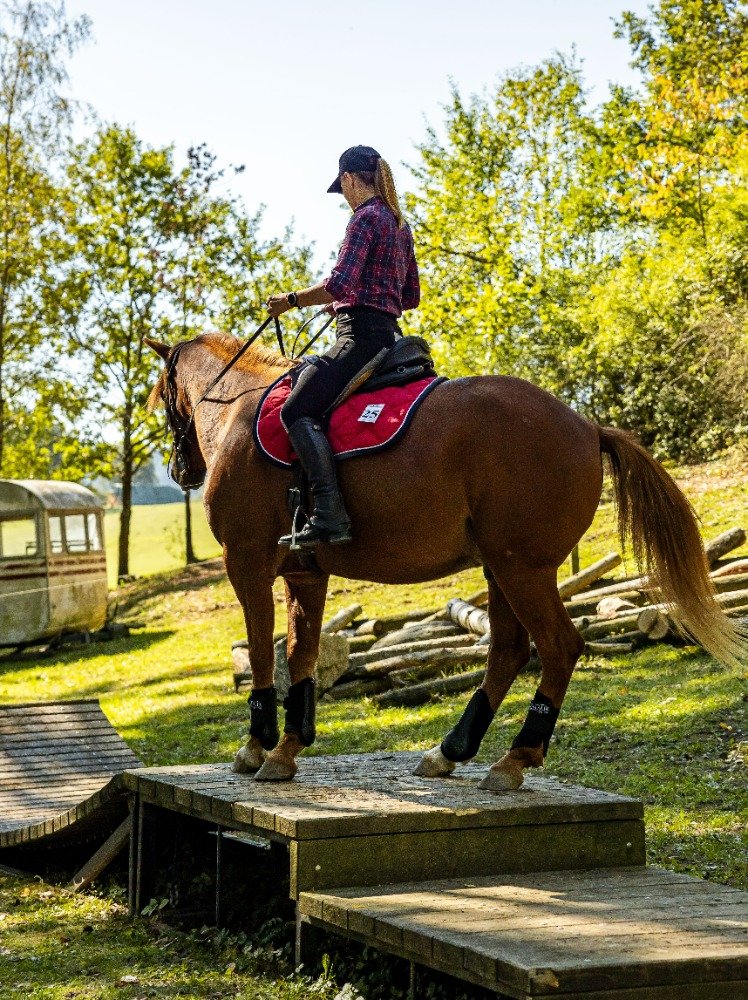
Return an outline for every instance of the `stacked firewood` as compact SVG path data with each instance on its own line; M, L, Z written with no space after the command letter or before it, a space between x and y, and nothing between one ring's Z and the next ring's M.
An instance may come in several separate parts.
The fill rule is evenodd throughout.
M490 622L487 610L488 590L484 589L464 600L455 597L441 609L419 609L376 618L365 618L359 604L342 609L324 624L317 673L318 691L325 701L367 696L382 706L422 704L439 695L470 690L479 685L484 674L490 640ZM626 654L653 643L681 644L689 640L679 633L649 580L636 576L611 583L605 578L623 562L619 553L612 553L559 583L559 593L569 614L585 641L587 655ZM746 542L746 531L737 527L718 536L705 547L718 602L728 615L748 619L748 558L727 560L723 557ZM234 678L236 689L252 683L245 640L233 644ZM285 635L276 635L276 682L281 684L288 671L285 655ZM526 669L540 669L534 649Z
M346 636L349 642L348 667L323 696L328 701L369 695L378 705L420 705L439 695L470 690L479 685L484 673L490 637L490 623L486 607L489 592L485 589L464 600L455 597L439 610L419 610L373 619L360 619L360 606L345 609L326 625L326 631ZM613 553L561 582L558 589L569 614L586 642L586 653L596 655L626 654L655 642L682 643L688 641L678 631L647 578L631 577L607 585L604 577L621 564L621 555ZM729 616L748 618L748 559L725 561L723 556L746 542L745 530L732 528L705 546L718 601ZM539 666L534 652L527 669Z

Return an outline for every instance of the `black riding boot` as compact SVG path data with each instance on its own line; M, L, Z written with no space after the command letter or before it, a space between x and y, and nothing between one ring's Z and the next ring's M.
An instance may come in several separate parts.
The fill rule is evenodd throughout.
M306 549L312 548L321 542L337 545L351 542L351 526L337 482L334 458L329 444L318 421L310 417L301 417L287 430L290 441L308 478L313 498L314 511L309 521L295 536L295 546ZM280 546L290 546L294 540L290 534L279 539Z

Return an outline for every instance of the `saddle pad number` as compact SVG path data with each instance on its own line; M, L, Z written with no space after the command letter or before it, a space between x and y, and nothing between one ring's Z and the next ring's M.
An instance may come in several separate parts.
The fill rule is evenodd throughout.
M375 423L380 415L384 408L385 404L381 403L382 404L368 404L365 408L358 419L358 422L371 423Z

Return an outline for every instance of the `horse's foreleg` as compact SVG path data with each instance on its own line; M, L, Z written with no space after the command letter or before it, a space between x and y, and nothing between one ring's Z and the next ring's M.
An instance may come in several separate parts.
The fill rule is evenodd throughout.
M458 722L439 745L426 753L415 771L417 775L433 777L446 775L452 772L458 762L465 762L475 757L496 711L517 675L529 658L529 638L526 630L520 623L494 578L490 575L488 609L491 628L491 641L488 651L487 671L481 687L475 692Z
M569 617L558 593L555 569L501 579L501 584L519 619L532 636L538 651L542 666L540 683L521 729L508 753L492 766L480 786L495 791L513 790L522 785L524 768L542 766L564 697L577 661L584 647L584 643Z
M268 751L274 747L278 740L277 710L275 692L273 684L274 668L273 630L274 624L273 579L271 575L258 578L256 574L247 574L247 561L238 562L227 557L226 561L227 573L243 609L247 633L250 667L252 675L252 691L248 699L250 710L250 734L246 744L234 756L233 770L240 773L253 773L261 767Z
M314 673L319 653L320 635L327 588L327 576L300 574L285 578L288 619L288 665L291 684L285 703L285 722L283 736L256 775L256 780L288 780L294 777L298 769L296 758L300 752L314 742L316 698Z

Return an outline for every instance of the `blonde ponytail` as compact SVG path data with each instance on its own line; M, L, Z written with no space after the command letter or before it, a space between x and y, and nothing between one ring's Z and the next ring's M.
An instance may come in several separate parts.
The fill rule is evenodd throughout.
M381 156L377 163L374 179L374 187L378 195L392 211L399 229L404 226L404 219L400 206L391 169L388 163Z

